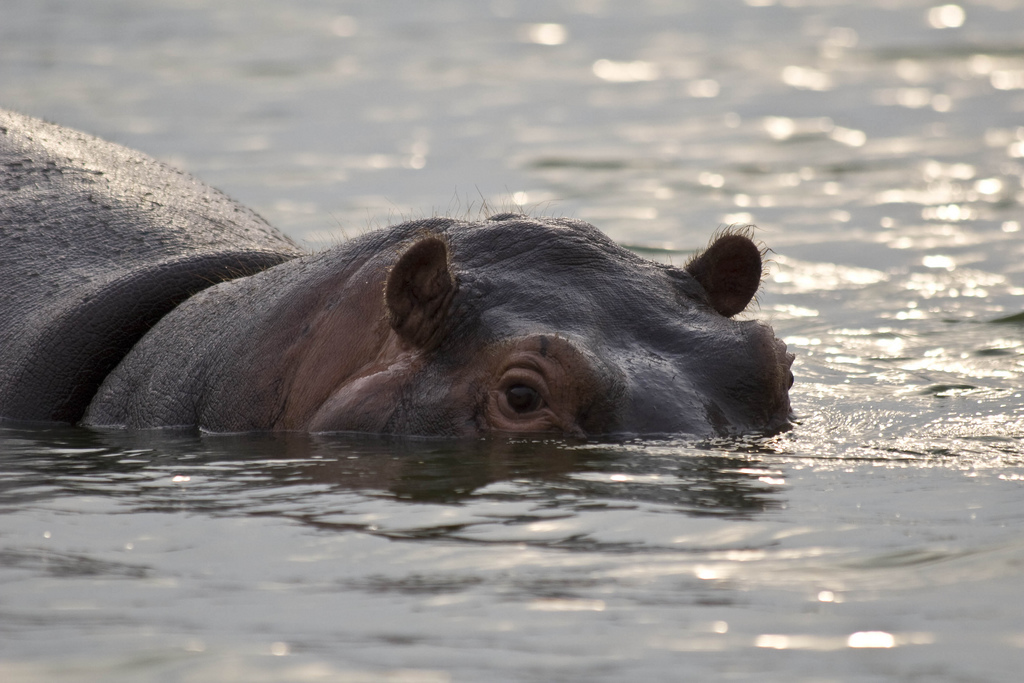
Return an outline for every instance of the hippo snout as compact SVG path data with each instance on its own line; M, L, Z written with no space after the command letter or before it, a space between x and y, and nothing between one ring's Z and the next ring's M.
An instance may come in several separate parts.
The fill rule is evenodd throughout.
M741 343L722 343L712 352L695 357L692 353L649 355L643 359L619 364L627 369L628 400L622 410L618 431L641 434L660 434L685 433L705 436L736 434L753 431L772 433L788 427L792 416L788 392L794 380L791 368L794 360L785 343L775 337L769 327L750 321L740 335Z

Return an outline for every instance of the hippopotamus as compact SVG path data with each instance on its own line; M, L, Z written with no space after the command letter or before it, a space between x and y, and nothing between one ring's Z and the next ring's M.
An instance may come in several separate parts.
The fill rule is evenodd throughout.
M188 427L210 432L276 430L460 437L494 433L550 433L564 436L686 434L700 437L785 430L790 424L791 353L763 322L733 318L753 301L763 278L763 250L745 229L725 229L682 267L652 262L620 246L584 220L500 213L475 221L436 216L376 230L317 253L306 252L254 213L192 177L131 149L16 113L0 112L0 418L134 429Z

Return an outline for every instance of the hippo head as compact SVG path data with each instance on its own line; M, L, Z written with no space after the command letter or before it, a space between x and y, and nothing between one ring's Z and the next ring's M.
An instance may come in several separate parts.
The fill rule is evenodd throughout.
M87 423L142 427L194 424L211 431L270 429L322 432L343 431L459 436L491 432L577 435L686 433L701 436L781 429L788 424L791 356L764 323L730 319L748 306L761 282L761 252L743 231L726 231L683 268L653 263L621 247L584 221L504 214L473 223L441 218L403 224L367 235L321 253L298 258L252 276L222 283L195 295L161 320L107 379L89 408Z
M743 231L724 232L682 269L654 263L623 249L590 225L576 220L535 219L504 213L474 226L446 223L411 235L374 293L379 299L388 328L374 340L380 353L321 403L303 426L312 431L348 430L420 434L472 434L491 431L518 433L550 432L569 435L684 433L702 435L778 429L788 424L792 357L768 327L755 321L735 321L730 318L745 309L759 288L763 269L760 251Z

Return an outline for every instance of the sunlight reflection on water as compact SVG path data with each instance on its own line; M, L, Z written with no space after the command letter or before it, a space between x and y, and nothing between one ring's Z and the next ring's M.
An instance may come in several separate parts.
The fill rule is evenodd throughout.
M351 4L293 1L39 3L13 0L0 23L0 104L96 133L185 167L316 248L407 217L517 210L585 218L648 258L680 264L722 224L753 223L773 253L758 309L742 315L770 322L796 355L793 431L735 439L569 443L541 439L454 445L369 439L209 437L51 430L0 429L1 679L19 680L205 680L664 680L689 679L1014 680L1019 676L1024 459L1024 238L1024 62L1021 2L685 2L521 1Z

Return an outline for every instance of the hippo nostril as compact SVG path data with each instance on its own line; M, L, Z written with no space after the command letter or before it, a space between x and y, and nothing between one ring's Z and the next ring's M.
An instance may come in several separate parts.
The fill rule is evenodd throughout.
M795 379L793 374L791 370L787 372L788 376L788 385L787 389L791 389L793 387Z

